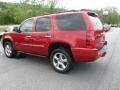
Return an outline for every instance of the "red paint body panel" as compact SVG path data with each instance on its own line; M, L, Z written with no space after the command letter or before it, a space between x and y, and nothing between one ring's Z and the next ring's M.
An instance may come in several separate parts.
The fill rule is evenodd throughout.
M96 40L93 41L94 46L93 44L94 47L90 48L87 47L87 36L88 32L93 31L93 26L88 16L87 12L68 12L70 13L55 14L49 15L45 15L51 19L51 24L52 26L50 31L46 32L36 32L36 21L38 17L34 17L33 26L32 32L21 33L15 32L5 33L3 36L3 42L7 40L11 41L13 43L13 47L18 51L26 52L29 53L33 54L40 55L48 56L48 50L50 45L54 43L63 43L69 45L72 52L71 52L73 56L75 62L88 62L98 60L96 59L104 55L107 52L104 50L99 50L100 48L105 46L105 37L103 31L95 31L92 37L92 38ZM67 31L63 31L59 30L58 25L56 20L56 16L59 15L64 15L66 14L81 14L86 25L86 30ZM27 37L27 36L32 36L28 38Z
M96 60L98 57L98 50L97 49L93 49L81 48L73 48L72 50L73 56L75 60L75 62L88 62Z
M74 48L73 47L72 52L75 62L91 62L96 60L100 57L104 57L106 54L106 49L102 48L104 49L99 50L95 48L94 49L82 48Z

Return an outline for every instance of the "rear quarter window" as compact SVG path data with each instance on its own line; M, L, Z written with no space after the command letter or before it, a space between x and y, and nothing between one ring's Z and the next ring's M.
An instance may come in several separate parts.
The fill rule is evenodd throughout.
M86 26L84 21L82 15L78 14L71 14L67 15L60 15L56 16L57 24L58 24L58 28L61 30L86 30Z
M103 25L99 18L97 17L89 16L90 19L93 25L95 31L96 30L102 30L103 29Z

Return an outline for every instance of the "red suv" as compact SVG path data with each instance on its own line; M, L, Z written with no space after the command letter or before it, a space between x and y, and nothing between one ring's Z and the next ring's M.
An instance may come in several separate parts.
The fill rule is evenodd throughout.
M107 43L105 40L105 34L104 36L103 26L96 13L90 12L80 11L82 12L67 12L42 16L33 17L26 20L22 22L22 23L19 27L14 29L14 32L8 32L3 35L2 39L2 43L4 50L6 56L10 58L16 55L17 52L25 53L35 55L45 56L50 58L50 60L51 64L55 71L62 73L68 72L71 68L73 63L76 62L91 62L96 60L97 58L105 56L106 52L105 47Z

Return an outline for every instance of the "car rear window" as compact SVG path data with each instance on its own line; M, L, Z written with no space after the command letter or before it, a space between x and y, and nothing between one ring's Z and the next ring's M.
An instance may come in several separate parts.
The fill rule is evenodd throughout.
M61 30L85 30L86 28L86 26L82 16L79 14L71 14L67 15L60 15L56 16L56 19L58 24L58 28Z
M90 19L93 25L95 31L96 30L102 30L103 29L103 25L99 18L97 17L89 16Z

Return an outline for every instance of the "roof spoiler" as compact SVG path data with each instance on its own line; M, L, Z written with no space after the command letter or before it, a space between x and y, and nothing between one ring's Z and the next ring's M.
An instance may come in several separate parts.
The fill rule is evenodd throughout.
M95 17L98 17L98 14L94 12L88 12L88 15Z

